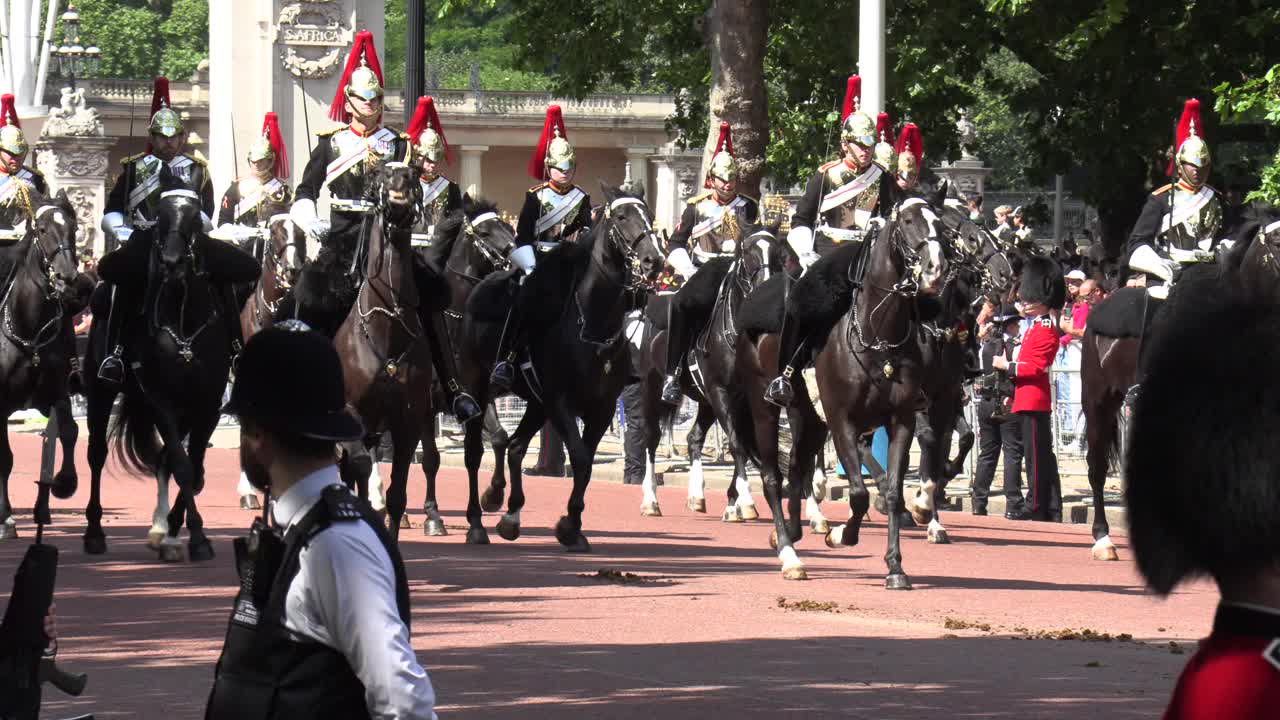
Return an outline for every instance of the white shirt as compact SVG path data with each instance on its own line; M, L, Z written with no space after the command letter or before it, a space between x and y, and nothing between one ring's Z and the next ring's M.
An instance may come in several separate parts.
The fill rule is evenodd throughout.
M379 538L365 522L337 522L315 536L300 552L299 571L286 591L285 628L341 652L365 687L365 701L372 717L378 720L436 720L434 690L425 669L420 666L397 608L394 568ZM330 466L302 478L277 500L272 512L278 526L288 529L301 520L320 498L325 487L341 483L336 467Z

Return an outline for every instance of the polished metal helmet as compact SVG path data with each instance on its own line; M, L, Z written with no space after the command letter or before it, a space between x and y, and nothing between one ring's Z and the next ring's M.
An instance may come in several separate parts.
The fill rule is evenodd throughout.
M6 125L0 128L0 149L1 149L15 156L21 156L26 154L29 148L28 144L21 129L14 125Z
M349 81L346 86L345 93L348 97L354 97L369 101L384 96L384 90L376 73L365 64L352 71Z
M257 138L250 146L248 151L247 158L248 162L253 163L267 159L274 159L276 155L269 139L265 134Z
M427 128L421 133L416 150L417 154L433 162L438 163L445 159L446 149L441 135L431 128Z
M150 133L157 134L167 137L174 137L180 134L185 130L179 113L171 108L163 107L153 115L148 129Z
M737 179L738 167L733 149L731 127L728 122L721 122L717 142L708 167L708 176L717 178L726 182L731 182ZM708 177L707 186L711 186Z
M876 142L873 154L875 162L883 168L887 170L894 166L895 149L891 141L891 123L888 113L882 112L878 114L876 128Z
M841 116L841 142L852 142L868 149L872 148L876 141L876 121L861 109L861 79L857 74L848 78Z
M554 136L547 148L545 164L548 168L554 168L566 172L572 170L576 165L576 158L574 148L561 134L558 127L553 130Z
M1186 101L1178 126L1175 140L1176 148L1173 170L1189 184L1197 187L1203 183L1211 164L1211 155L1207 144L1202 137L1202 127L1199 101L1193 98ZM1205 170L1199 183L1192 183L1185 175L1182 168L1183 163Z

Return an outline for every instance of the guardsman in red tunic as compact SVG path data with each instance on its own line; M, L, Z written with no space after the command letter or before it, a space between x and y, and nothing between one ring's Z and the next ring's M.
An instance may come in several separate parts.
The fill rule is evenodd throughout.
M1011 519L1023 520L1027 519L1060 522L1062 513L1060 480L1050 427L1051 399L1048 372L1057 354L1059 335L1058 325L1051 314L1051 309L1061 307L1065 301L1065 283L1060 267L1051 259L1032 256L1024 264L1019 292L1023 315L1033 320L1031 326L1024 334L1017 361L1009 362L1002 357L993 359L993 367L1007 371L1014 384L1013 410L1021 424L1027 480L1030 489L1023 512L1011 510L1005 514Z
M1136 563L1153 593L1165 597L1184 581L1206 576L1215 580L1221 596L1211 633L1187 664L1172 694L1165 720L1236 720L1280 717L1280 522L1280 492L1280 446L1274 438L1280 420L1280 385L1261 376L1261 365L1280 355L1280 307L1268 299L1251 296L1249 290L1213 282L1197 289L1195 304L1172 306L1178 316L1147 339L1153 344L1142 395L1131 416L1125 469L1125 499L1130 541Z

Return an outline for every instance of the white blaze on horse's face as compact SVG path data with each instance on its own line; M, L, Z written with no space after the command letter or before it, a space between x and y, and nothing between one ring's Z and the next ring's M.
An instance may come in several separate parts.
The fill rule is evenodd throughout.
M928 236L921 254L921 291L926 294L932 294L938 292L947 268L941 242L937 230L939 219L930 207L922 204L919 209L928 229Z
M770 262L770 253L771 243L764 237L760 237L754 242L760 253L761 263L762 281L767 281L771 275Z

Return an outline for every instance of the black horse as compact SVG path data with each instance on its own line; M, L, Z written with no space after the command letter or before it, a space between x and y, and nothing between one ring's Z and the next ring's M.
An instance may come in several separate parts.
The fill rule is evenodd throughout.
M444 309L446 325L455 354L455 366L461 366L463 358L461 352L463 318L467 300L478 284L491 273L509 269L508 256L515 243L514 230L498 216L496 205L481 198L474 200L464 193L462 209L453 213L437 225L432 247L426 254L428 264L438 274L445 287L436 291L448 299ZM509 436L500 422L493 402L487 402L482 422L483 438L489 442L494 454L494 477L499 478L499 484L505 484L505 465ZM447 533L439 512L436 496L436 471L429 470L424 512L426 519L424 534L443 537ZM434 443L423 448L438 471L439 454Z
M501 537L514 541L520 534L519 513L525 502L520 466L532 436L548 417L566 442L575 480L566 513L555 526L556 539L570 551L589 552L589 544L582 532L582 514L595 451L612 418L629 370L624 325L626 312L662 269L665 257L642 196L601 182L605 205L589 237L544 255L521 289L518 301L537 304L525 311L530 324L529 360L513 391L527 401L527 409L511 439L507 460L512 486L508 509L496 527ZM481 399L489 397L486 372L497 354L508 300L494 301L494 297L506 298L510 273L496 273L484 281L469 301L462 342L467 361L462 364L470 388L479 390ZM479 428L473 423L467 427L465 454L470 483L468 543L486 543L477 476L482 450ZM506 488L495 475L485 493L484 507L500 505ZM575 417L581 418L584 427L580 434Z
M88 408L88 454L92 483L83 545L89 554L105 553L107 545L102 527L101 478L108 451L108 423L116 395L124 394L117 419L110 429L118 457L131 469L157 477L159 501L149 542L164 561L180 561L183 553L177 537L185 518L189 531L188 556L195 561L213 559L214 549L205 534L195 499L204 486L204 459L208 441L217 424L231 362L228 326L234 319L223 318L224 304L209 277L217 242L204 236L200 197L167 171L162 169L157 223L152 229L137 231L151 233L146 284L141 316L128 319L121 333L128 372L122 385L104 381L91 372L86 377ZM97 369L105 353L107 322L93 324L85 366ZM104 282L94 293L92 304L96 316L106 318L111 287ZM170 474L180 490L171 510L164 516L164 503ZM245 261L255 272L235 281L251 281L258 271L255 263Z
M702 445L711 423L716 420L724 430L734 462L734 474L728 489L726 507L722 518L726 523L757 519L758 514L748 488L746 460L738 435L752 429L736 427L730 411L730 389L734 382L734 357L737 337L736 316L745 297L760 283L782 270L784 250L775 237L776 228L757 227L748 230L737 241L734 257L711 259L700 272L709 273L709 277L723 275L708 322L699 332L685 360L685 371L679 374L682 392L697 402L698 408L694 424L688 435L689 470L687 507L695 512L706 512L701 455ZM656 496L654 470L657 449L663 431L674 419L674 408L660 401L668 339L665 329L645 334L646 365L642 372L647 457L641 509L643 516L661 516L661 511Z
M783 514L778 442L779 409L763 399L766 383L778 373L778 336L772 332L755 337L743 332L738 338L736 415L754 422L755 436L746 435L748 454L760 464L775 525L769 541L777 549L785 579L806 579L808 573L792 547L801 538L800 509L802 490L830 426L837 451L845 468L860 469L859 437L886 424L891 437L888 506L894 508L900 495L917 411L922 405L922 357L916 334L916 294L935 294L947 271L937 216L924 199L909 199L897 207L884 227L868 242L836 249L840 262L829 267L845 272L845 258L854 290L852 309L838 320L815 359L815 378L827 422L818 416L806 383L797 383L796 401L787 410L793 442L789 472L788 514ZM827 536L828 545L856 545L860 524L870 505L869 495L858 472L850 472L850 525L834 527ZM890 513L887 588L910 587L900 563L897 513Z
M78 368L71 322L84 306L92 286L88 278L79 273L76 258L77 219L64 191L51 198L31 194L33 218L26 236L14 246L0 251L0 278L3 295L0 305L0 411L5 418L18 409L35 408L55 423L63 452L61 467L54 478L53 494L62 500L71 497L78 486L73 453L79 430L71 419L68 376ZM0 440L0 541L18 537L8 493L8 481L13 465L13 456L6 432Z

